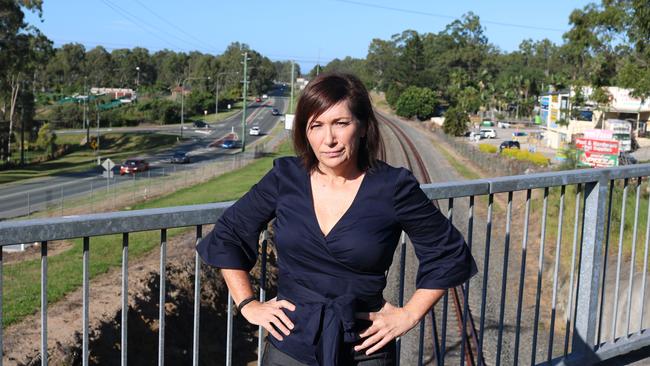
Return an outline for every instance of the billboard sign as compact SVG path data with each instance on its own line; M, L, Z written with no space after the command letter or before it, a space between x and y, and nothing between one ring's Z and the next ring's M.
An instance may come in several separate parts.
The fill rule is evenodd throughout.
M612 140L603 140L583 138L578 138L576 141L576 146L581 152L579 155L579 166L600 167L612 167L618 165L619 145L618 141Z

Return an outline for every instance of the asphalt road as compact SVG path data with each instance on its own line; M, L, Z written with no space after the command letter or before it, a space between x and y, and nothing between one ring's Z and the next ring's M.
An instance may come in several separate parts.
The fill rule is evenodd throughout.
M12 183L0 186L0 220L13 218L48 207L56 207L68 199L90 193L93 188L106 187L107 179L102 176L103 168L98 166L86 172L72 173ZM241 149L224 149L220 147L210 147L209 145L224 138L233 132L240 136L242 131L242 114L240 113L207 128L193 128L191 123L186 123L183 132L184 137L189 139L175 146L170 150L146 156L137 156L150 162L150 172L136 175L135 179L160 176L176 168L169 161L175 151L184 151L190 156L191 164L183 166L185 169L195 167L240 153ZM269 93L269 99L249 104L247 109L246 130L246 147L265 136L275 126L282 116L273 116L271 112L273 107L283 111L287 108L288 98L280 96L280 91ZM177 127L141 127L112 129L113 132L145 132L173 134L179 134L181 129ZM114 169L114 176L108 183L111 187L133 181L133 175L119 176L119 162L113 162L117 165ZM260 126L260 136L248 136L248 131L252 125Z

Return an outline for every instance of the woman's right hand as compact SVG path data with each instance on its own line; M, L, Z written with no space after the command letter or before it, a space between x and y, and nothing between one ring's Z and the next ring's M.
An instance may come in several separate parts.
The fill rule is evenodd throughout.
M276 330L280 330L285 335L289 335L294 326L290 319L286 315L282 309L286 309L290 311L295 311L295 305L285 300L277 300L275 298L263 303L256 300L251 302L242 308L241 313L249 323L256 325L261 326L265 329L275 338L281 341L284 337Z

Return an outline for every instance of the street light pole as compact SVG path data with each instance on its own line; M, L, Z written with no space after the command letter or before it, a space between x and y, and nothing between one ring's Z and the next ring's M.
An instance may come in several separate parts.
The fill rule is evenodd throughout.
M244 75L243 84L244 82L243 91L243 103L242 126L242 135L241 139L242 143L242 153L245 152L246 128L246 120L247 98L247 88L248 84L247 75L247 68L248 54L246 51L244 54L244 70L243 77Z

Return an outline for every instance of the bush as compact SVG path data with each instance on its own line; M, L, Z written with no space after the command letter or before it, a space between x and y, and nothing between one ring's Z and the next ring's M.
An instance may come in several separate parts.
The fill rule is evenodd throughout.
M482 144L479 144L479 150L482 152L492 154L497 152L497 147L493 145L484 143L480 143Z
M400 86L398 84L392 83L387 89L385 93L386 100L391 107L395 108L396 105L399 98L401 94L404 89Z
M56 141L56 135L51 128L49 123L46 123L39 129L36 145L39 149L45 152L48 157L53 157L55 153L57 148Z
M513 158L517 160L526 161L533 163L540 166L548 166L550 162L549 163L549 159L542 154L538 152L532 153L528 151L524 150L514 149L504 149L501 153L502 156Z
M432 90L426 88L422 88L414 86L409 86L399 97L396 104L396 113L400 116L408 118L416 117L420 120L427 119L432 116L436 106L436 97Z
M458 136L462 136L467 131L467 127L469 122L469 116L463 111L457 107L450 107L445 113L444 118L443 131L448 135Z

